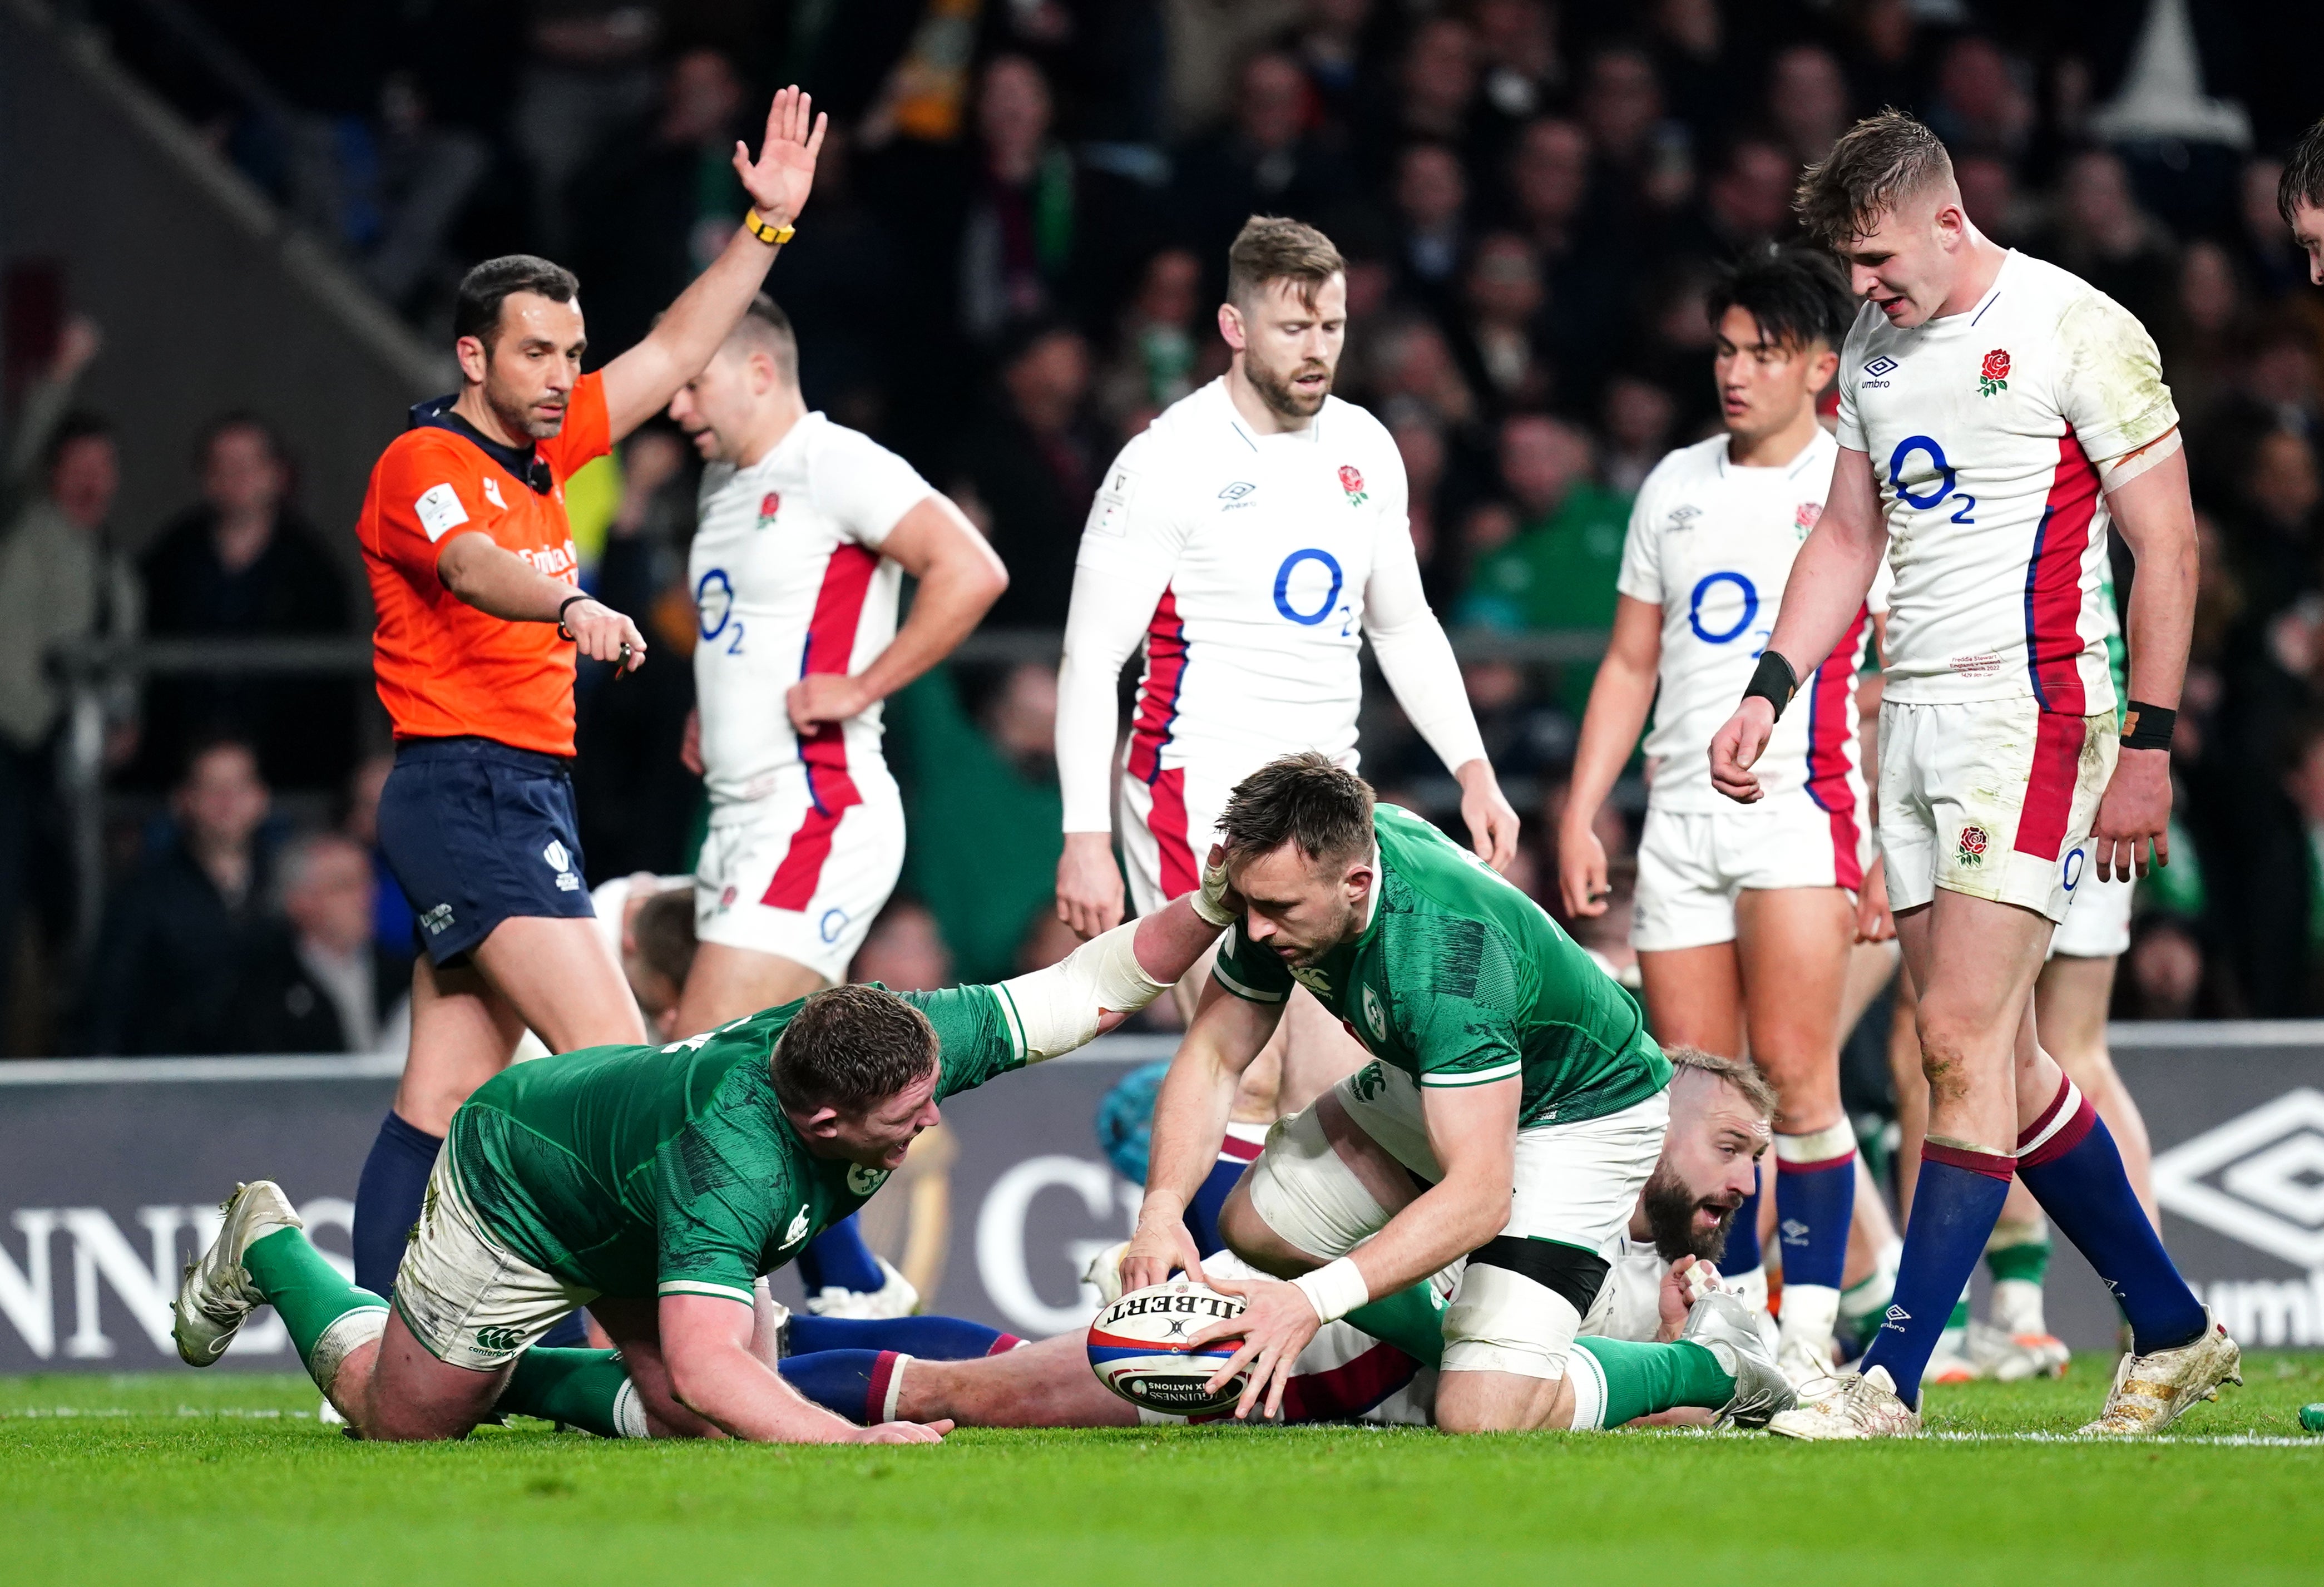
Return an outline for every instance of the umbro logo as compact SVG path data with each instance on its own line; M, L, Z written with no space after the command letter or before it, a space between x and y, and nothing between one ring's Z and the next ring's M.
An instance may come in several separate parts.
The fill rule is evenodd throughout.
M1779 1228L1784 1244L1804 1244L1810 1231L1809 1225L1800 1220L1789 1219L1783 1222Z
M1248 482L1238 481L1230 484L1218 493L1219 499L1231 503L1240 502L1256 490L1256 485Z
M1868 362L1864 367L1864 372L1868 375L1878 377L1886 375L1900 366L1896 360L1884 355Z
M1674 532L1685 531L1693 527L1693 521L1702 516L1702 510L1692 504L1682 504L1671 510L1667 520L1668 529Z
M1886 1320L1891 1323L1898 1323L1911 1320L1911 1314L1899 1305L1892 1304L1884 1314Z

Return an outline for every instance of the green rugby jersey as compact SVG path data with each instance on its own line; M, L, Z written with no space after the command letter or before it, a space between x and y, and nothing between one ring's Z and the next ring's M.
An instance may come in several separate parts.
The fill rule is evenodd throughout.
M1371 919L1360 937L1330 950L1313 966L1293 967L1234 927L1224 934L1214 975L1226 991L1250 1001L1279 1001L1296 982L1314 993L1380 1063L1397 1068L1422 1088L1479 1084L1522 1075L1521 1126L1572 1122L1609 1115L1646 1099L1666 1086L1672 1074L1635 1001L1525 894L1423 818L1383 805L1374 814L1380 876Z
M687 1040L658 1047L605 1046L513 1066L476 1090L456 1112L450 1130L462 1188L490 1229L522 1259L566 1281L617 1297L696 1292L752 1303L753 1278L787 1262L813 1235L857 1210L888 1176L885 1171L811 1155L786 1116L772 1087L770 1059L777 1038L802 1004L796 1001ZM927 1015L940 1041L939 1099L971 1088L1025 1063L1021 1031L998 988L973 986L933 992L897 993Z

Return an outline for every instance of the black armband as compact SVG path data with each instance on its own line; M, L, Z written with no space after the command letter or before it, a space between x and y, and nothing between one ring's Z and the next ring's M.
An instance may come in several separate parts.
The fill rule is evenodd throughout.
M2144 704L2134 699L2128 703L2123 722L2120 743L2122 749L2156 750L2168 751L2172 744L2177 714L2175 710Z
M1762 652L1751 680L1742 697L1747 699L1755 696L1766 698L1770 702L1778 719L1798 688L1798 678L1788 661L1777 652L1769 650Z

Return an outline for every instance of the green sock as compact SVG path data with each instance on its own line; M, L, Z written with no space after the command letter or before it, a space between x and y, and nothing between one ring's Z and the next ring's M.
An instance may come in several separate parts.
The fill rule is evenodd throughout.
M1412 1355L1425 1366L1434 1368L1440 1364L1443 1348L1443 1307L1429 1283L1424 1281L1348 1312L1343 1319L1359 1329Z
M303 1364L316 1373L315 1347L339 1319L362 1311L385 1312L388 1303L345 1278L298 1230L285 1227L254 1242L244 1253L244 1267L257 1287L281 1317ZM337 1361L326 1364L335 1373Z
M1989 1246L1984 1254L1985 1262L1992 1278L1997 1280L2017 1280L2040 1285L2044 1281L2051 1255L2051 1244L2045 1234L2036 1240Z
M1618 1427L1637 1417L1686 1406L1718 1410L1734 1396L1736 1381L1709 1348L1690 1341L1649 1343L1593 1337L1575 1340L1573 1351L1587 1361L1568 1360L1575 1391L1574 1431Z
M603 1437L643 1436L641 1420L623 1427L622 1399L627 1393L634 1414L634 1398L624 1365L616 1352L589 1349L535 1347L519 1357L509 1382L497 1401L496 1410L564 1423Z

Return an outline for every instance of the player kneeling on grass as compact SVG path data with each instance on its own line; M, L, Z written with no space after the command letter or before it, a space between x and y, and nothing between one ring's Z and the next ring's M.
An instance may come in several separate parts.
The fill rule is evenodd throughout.
M1747 1063L1674 1049L1668 1138L1621 1238L1542 1426L1554 1430L1596 1431L1650 1417L1657 1422L1757 1426L1794 1401L1757 1317L1739 1296L1720 1288L1715 1266L1769 1144L1775 1093ZM1084 1335L1077 1333L972 1359L930 1360L893 1348L828 1350L785 1358L779 1368L795 1387L853 1421L952 1421L975 1426L1120 1426L1188 1420L1131 1405L1093 1374ZM1321 1326L1296 1355L1279 1403L1283 1423L1355 1421L1376 1425L1429 1425L1434 1418L1447 1299L1461 1289L1463 1263L1458 1260L1431 1278ZM1207 1281L1234 1283L1263 1276L1223 1252L1203 1260Z
M174 1310L178 1352L190 1365L210 1365L256 1306L274 1305L316 1383L362 1436L394 1440L459 1437L488 1416L512 1411L670 1436L733 1436L763 1442L927 1442L945 1428L898 1424L861 1430L800 1398L752 1350L754 1279L790 1260L818 1231L854 1212L903 1161L911 1140L938 1121L937 1100L1083 1044L1170 986L1208 947L1224 918L1216 878L1205 890L1093 939L1056 965L1001 984L917 994L844 985L668 1046L595 1047L515 1066L481 1086L456 1114L389 1303L349 1282L306 1241L281 1189L265 1180L238 1188L211 1248L189 1268ZM529 1351L563 1315L587 1305L621 1352Z

